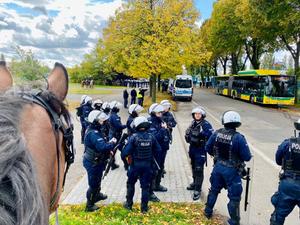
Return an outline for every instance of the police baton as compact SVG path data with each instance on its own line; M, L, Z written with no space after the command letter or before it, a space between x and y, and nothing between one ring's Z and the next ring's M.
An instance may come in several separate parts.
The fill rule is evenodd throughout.
M104 173L102 179L103 180L107 175L110 170L114 160L114 155L115 157L116 152L119 147L125 140L128 136L127 133L124 133L121 137L119 141L117 143L115 147L113 148L112 153L110 156L109 161L107 165Z
M162 170L161 169L155 158L153 157L154 162L158 169L158 170Z
M244 207L244 211L247 211L247 207L249 203L249 201L248 203L249 193L250 179L251 181L250 176L250 169L248 166L246 170L246 174L245 178L242 179L246 180L246 185L245 196Z

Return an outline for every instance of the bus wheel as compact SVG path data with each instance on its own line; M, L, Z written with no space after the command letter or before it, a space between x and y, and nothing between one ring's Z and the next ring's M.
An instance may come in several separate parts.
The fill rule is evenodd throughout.
M254 104L254 96L251 95L250 98L250 103Z

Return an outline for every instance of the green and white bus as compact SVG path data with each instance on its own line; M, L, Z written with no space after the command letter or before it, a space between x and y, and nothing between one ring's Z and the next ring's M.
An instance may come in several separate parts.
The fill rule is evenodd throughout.
M277 105L294 105L295 99L295 95L296 81L295 76L289 76L280 71L276 70L249 70L247 71L241 71L236 75L228 75L220 76L216 77L217 82L216 89L216 94L224 95L227 96L248 101L252 103L268 104Z

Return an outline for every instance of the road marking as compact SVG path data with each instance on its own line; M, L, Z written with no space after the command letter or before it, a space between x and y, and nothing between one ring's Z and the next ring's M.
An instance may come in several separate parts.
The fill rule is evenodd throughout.
M252 145L253 144L248 143L249 146L251 150L258 155L266 162L271 166L277 170L278 170L279 166L272 160L260 150ZM207 110L207 107L206 110L207 114L211 117L218 123L220 123L220 120L215 117L212 113ZM198 104L193 100L192 99L192 103L197 106L200 105Z

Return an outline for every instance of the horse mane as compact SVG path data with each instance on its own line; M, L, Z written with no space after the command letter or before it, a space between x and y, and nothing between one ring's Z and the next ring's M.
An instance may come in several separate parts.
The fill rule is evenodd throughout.
M0 94L0 181L0 225L11 225L15 224L22 225L48 224L48 211L48 207L45 203L41 192L37 177L37 173L33 159L27 148L25 141L19 126L21 120L20 116L24 106L29 102L20 97L20 91L10 90L3 94ZM41 96L59 115L63 115L68 122L70 117L68 112L63 103L58 100L50 91L42 91ZM23 89L22 93L27 93Z

